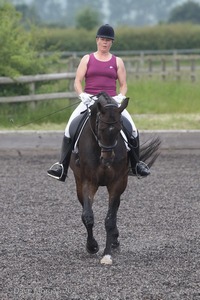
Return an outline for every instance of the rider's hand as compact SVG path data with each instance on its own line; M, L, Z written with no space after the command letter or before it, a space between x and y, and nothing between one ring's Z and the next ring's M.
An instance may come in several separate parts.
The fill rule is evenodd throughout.
M92 95L84 92L79 95L79 99L83 102L83 104L87 105L91 104L92 98L91 97Z
M127 97L125 96L120 93L121 94L117 94L119 95L113 97L113 98L118 104L122 104L120 103Z

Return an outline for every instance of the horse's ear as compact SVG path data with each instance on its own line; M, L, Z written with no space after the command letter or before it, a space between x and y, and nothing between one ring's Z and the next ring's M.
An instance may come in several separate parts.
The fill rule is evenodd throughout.
M129 98L125 98L121 103L121 104L118 109L119 109L120 114L128 105L129 99Z

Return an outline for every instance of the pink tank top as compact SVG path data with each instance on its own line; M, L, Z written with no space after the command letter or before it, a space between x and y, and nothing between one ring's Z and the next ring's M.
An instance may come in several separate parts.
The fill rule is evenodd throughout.
M112 55L111 59L108 61L100 61L96 59L93 53L91 54L90 54L88 63L87 67L87 71L85 77L85 87L84 91L87 93L94 95L98 94L98 93L103 91L107 92L109 96L113 97L117 94L116 89L117 71L117 67L116 56Z

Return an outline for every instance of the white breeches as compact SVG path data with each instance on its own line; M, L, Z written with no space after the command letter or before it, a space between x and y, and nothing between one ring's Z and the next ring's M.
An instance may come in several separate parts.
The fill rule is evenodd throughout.
M80 103L73 112L70 117L65 129L65 136L69 138L70 137L69 130L70 125L73 119L77 117L79 115L81 115L79 114L87 109L86 105L84 105L81 101Z
M134 122L133 121L130 115L126 109L124 109L122 113L123 116L127 119L129 119L127 120L131 123L132 129L132 135L135 137L137 137L137 129Z
M79 114L87 109L87 108L81 101L80 103L77 107L73 112L70 117L65 129L65 136L69 138L70 137L69 130L70 125L73 119L79 115L81 115ZM137 130L135 125L130 115L127 110L124 110L122 113L123 116L128 119L132 126L132 134L135 138L137 135Z

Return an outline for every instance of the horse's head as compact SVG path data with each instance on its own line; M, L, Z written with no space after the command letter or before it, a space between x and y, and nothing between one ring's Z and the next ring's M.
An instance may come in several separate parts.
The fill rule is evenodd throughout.
M124 99L124 100L119 107L114 99L103 92L98 95L98 100L97 104L98 112L96 128L98 141L99 145L101 149L101 160L104 165L110 165L114 159L115 154L113 149L117 146L118 138L121 128L122 130L121 115L122 111L127 107L129 98Z

